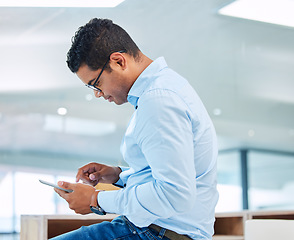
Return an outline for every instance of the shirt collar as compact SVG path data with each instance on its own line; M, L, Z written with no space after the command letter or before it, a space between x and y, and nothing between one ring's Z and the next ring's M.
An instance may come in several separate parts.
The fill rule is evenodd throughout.
M128 94L128 97L127 99L136 109L138 100L142 95L151 83L153 78L156 73L167 67L166 61L165 61L164 57L159 57L154 61L141 73L132 86Z

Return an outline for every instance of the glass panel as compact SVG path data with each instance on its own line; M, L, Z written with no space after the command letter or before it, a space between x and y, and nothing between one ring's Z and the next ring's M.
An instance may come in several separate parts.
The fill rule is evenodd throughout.
M249 206L250 210L263 209L294 209L294 156L288 155L283 155L251 151L250 151L248 155L249 188Z
M57 211L58 214L75 214L75 212L68 207L68 203L62 198L57 194L55 194L55 198ZM75 183L75 177L63 176L57 176L56 181L65 181L73 183ZM74 174L73 176L75 176Z
M37 214L35 215L44 214L55 214L54 192L53 188L40 183L38 179L43 179L50 182L54 182L54 177L51 175L20 172L15 172L15 211L17 219L16 226L16 231L20 231L20 215L30 215Z
M0 211L0 232L12 232L13 230L13 177L12 172L8 171L6 171L2 168L0 168L0 190L1 194L0 201L1 210Z
M216 212L238 211L242 210L242 196L241 177L241 173L240 154L238 150L233 152L220 153L218 157L218 183L219 199L218 203L216 207Z

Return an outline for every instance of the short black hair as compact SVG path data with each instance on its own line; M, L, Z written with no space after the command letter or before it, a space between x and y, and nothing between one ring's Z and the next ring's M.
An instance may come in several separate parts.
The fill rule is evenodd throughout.
M76 73L82 64L88 65L90 69L95 70L101 68L111 54L111 53L119 51L123 51L129 54L135 58L138 58L140 50L132 39L129 35L125 30L108 19L101 19L95 18L90 20L87 24L79 28L72 39L72 45L67 54L67 64L72 72Z

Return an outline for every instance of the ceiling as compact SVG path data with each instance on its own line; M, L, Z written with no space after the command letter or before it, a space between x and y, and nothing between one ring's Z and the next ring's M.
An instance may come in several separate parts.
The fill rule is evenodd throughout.
M129 103L119 106L94 97L92 92L83 86L80 80L68 70L65 62L71 39L77 29L94 17L109 18L127 30L141 49L143 53L153 59L164 56L169 66L189 80L202 99L215 125L218 137L220 150L234 148L258 148L294 152L294 28L286 27L222 16L217 13L218 9L232 1L230 0L188 0L184 1L166 0L127 0L115 8L0 8L0 163L27 162L42 165L40 159L50 165L69 167L67 159L76 160L69 168L91 160L100 161L111 164L118 164L122 162L119 150L120 142L133 109ZM114 128L106 134L92 134L86 126L93 127L93 132L104 131L103 123L111 123ZM65 127L70 118L80 123L71 127L85 129L78 131L66 131ZM67 114L63 117L56 115L59 107L67 107ZM95 123L100 126L96 130Z

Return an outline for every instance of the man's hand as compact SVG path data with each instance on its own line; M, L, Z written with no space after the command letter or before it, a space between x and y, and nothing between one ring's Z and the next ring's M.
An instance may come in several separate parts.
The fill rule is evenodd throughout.
M115 167L97 163L90 163L86 165L80 168L79 168L78 172L76 176L76 183L80 180L84 181L83 182L91 185L94 186L98 184L98 182L111 184L117 182L119 179L119 174L121 173L121 169L119 167Z
M58 184L61 187L67 189L71 189L74 191L70 193L68 193L62 190L55 188L54 189L56 193L57 193L68 202L69 206L69 208L75 211L76 213L80 214L84 214L93 213L90 209L91 200L92 196L96 189L93 187L89 185L78 183L70 183L62 181L59 181Z

